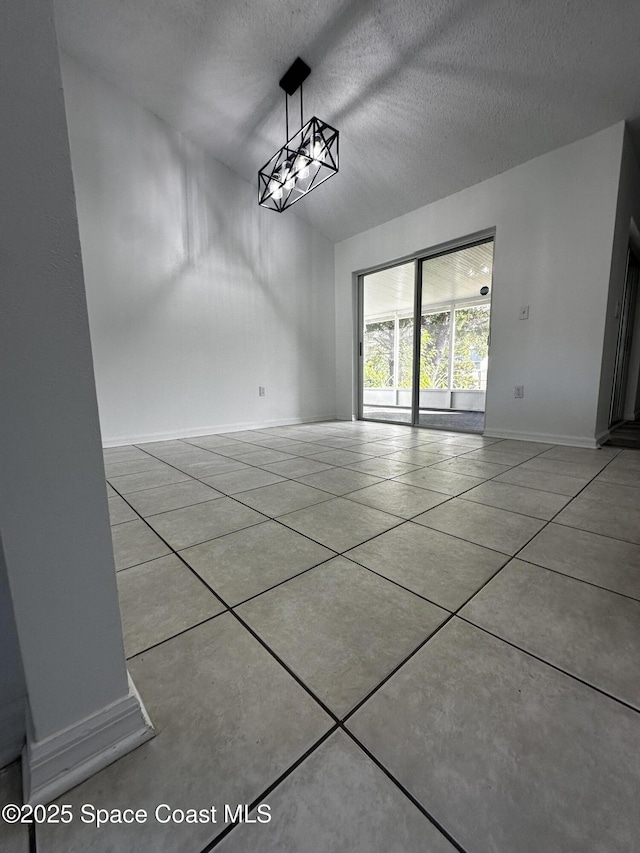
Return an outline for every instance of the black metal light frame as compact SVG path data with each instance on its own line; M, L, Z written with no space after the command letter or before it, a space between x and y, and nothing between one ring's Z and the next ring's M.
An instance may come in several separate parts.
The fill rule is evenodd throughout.
M310 72L310 68L298 57L279 82L286 94L285 108L287 141L259 171L259 205L282 212L339 171L339 131L315 116L303 125L303 107L302 84ZM288 97L300 88L300 129L289 139L288 122Z

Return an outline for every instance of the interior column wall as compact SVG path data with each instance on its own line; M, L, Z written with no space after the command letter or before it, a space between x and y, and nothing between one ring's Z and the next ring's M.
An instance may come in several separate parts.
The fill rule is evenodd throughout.
M5 73L0 91L0 113L3 123L0 183L2 190L2 310L0 314L0 390L0 532L27 692L31 742L45 742L129 694L112 549L72 175L52 6L48 0L9 0L4 4L0 43Z
M277 423L333 417L335 409L335 370L333 244L290 210L282 215L257 207L257 190L144 108L107 84L66 55L62 65L102 432L105 444L118 444ZM266 396L258 396L258 386L265 386Z
M355 316L354 273L495 229L491 333L485 433L494 435L591 446L595 445L600 378L624 128L622 122L592 136L542 156L495 177L337 244L335 272L336 310L337 411L340 418L351 418L356 411L357 379L354 351ZM529 320L518 320L521 306L529 306ZM524 399L514 399L515 385L524 385Z

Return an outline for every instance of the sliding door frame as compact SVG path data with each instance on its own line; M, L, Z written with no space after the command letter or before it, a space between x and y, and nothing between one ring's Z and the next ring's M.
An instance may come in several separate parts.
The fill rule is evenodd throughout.
M414 264L413 356L412 395L411 416L409 426L420 426L419 421L421 336L420 332L421 326L423 278L422 274L423 262L429 260L489 242L493 242L494 269L495 260L496 228L491 228L403 257L392 262L378 265L358 271L354 274L356 281L356 311L357 333L355 337L356 376L358 389L357 400L357 420L403 426L402 422L364 417L364 280L367 275L410 263ZM489 302L492 316L494 274L492 270L492 283ZM489 341L492 337L490 328Z

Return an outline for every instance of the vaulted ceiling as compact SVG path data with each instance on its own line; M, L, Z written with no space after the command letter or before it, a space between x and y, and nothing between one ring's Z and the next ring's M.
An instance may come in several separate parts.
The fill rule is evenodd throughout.
M298 54L313 68L304 88L305 118L314 114L340 129L340 173L296 205L295 211L335 242L457 191L626 118L634 130L640 129L640 3L629 0L156 0L55 0L56 25L61 47L189 137L257 188L257 171L284 142L284 94L277 82ZM297 96L291 98L292 115L298 115Z

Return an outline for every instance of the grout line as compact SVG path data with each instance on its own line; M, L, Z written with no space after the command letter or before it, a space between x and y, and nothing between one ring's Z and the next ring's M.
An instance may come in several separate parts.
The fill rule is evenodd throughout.
M341 718L341 723L345 723L403 667L412 658L447 624L452 620L455 614L449 610L445 619L439 624L413 649L389 672L360 700Z
M190 625L186 628L179 631L129 656L126 656L127 663L132 660L162 645L171 640L173 640L182 635L195 628L198 628L229 611L225 609L197 623Z
M154 531L164 543L188 569L220 602L225 608L224 612L230 613L294 679L321 707L333 720L337 722L337 717L325 704L302 680L231 607L222 597L219 593L214 590L185 560L180 553L174 550L165 539ZM185 633L197 626L192 626L181 633ZM142 520L153 530L146 520ZM215 616L223 615L219 613Z
M575 580L601 590L609 592L638 603L640 603L640 595L637 597L602 585L567 573L557 569L527 560L520 556L512 559L516 559L529 565L549 571L568 579ZM625 540L614 540L617 541L627 541Z
M464 849L456 840L422 804L386 767L347 727L343 725L339 727L365 754L412 803L449 842L460 853L465 853Z
M332 735L339 729L338 724L334 724L309 748L272 783L262 791L260 795L251 802L249 806L249 811L251 811L261 803L290 775L314 752ZM237 826L242 825L242 823L231 823L226 826L217 836L202 849L201 853L208 853L221 843L224 838Z
M553 669L569 678L578 682L604 696L616 702L637 714L640 713L640 707L637 707L575 674L541 657L535 653L499 635L461 615L457 612L454 616L469 625L485 633Z

